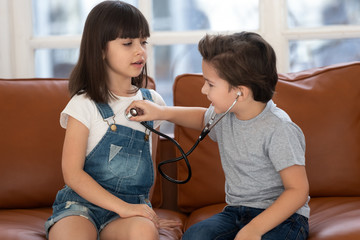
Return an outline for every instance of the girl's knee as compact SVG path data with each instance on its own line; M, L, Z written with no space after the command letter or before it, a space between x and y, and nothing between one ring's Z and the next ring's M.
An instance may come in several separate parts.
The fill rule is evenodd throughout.
M48 239L52 240L69 239L77 239L81 240L82 239L87 240L91 239L96 240L97 238L97 231L94 225L90 221L83 217L79 216L69 216L60 220L51 227L49 233Z
M141 217L132 217L128 218L120 218L111 222L101 231L100 236L101 239L120 239L135 240L139 239L146 240L158 240L159 238L158 230L154 223L148 219Z
M133 225L129 231L129 239L133 239L152 240L157 240L159 239L159 235L158 230L154 223L153 222L149 220L144 218L145 219L141 219L138 223Z

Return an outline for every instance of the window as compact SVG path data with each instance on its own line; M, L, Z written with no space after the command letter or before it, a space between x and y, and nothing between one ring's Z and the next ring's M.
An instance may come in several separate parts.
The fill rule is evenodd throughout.
M206 31L218 32L227 31L236 31L239 29L251 31L256 31L259 27L259 1L235 0L211 1L203 0L154 0L152 13L153 19L151 26L155 35L158 32L166 37L166 34L174 34L174 41L177 36L186 36L188 34L195 36L193 40L182 43L172 44L170 39L167 44L156 44L155 40L153 41L153 53L155 78L157 82L158 91L164 98L167 104L172 104L172 88L173 80L178 75L184 73L201 73L201 57L197 49L197 43ZM212 10L217 8L217 12Z
M289 28L304 27L319 27L331 25L360 25L360 1L356 0L320 0L314 1L304 0L300 1L296 0L287 0L288 16L288 24Z
M79 0L73 1L51 0L46 1L40 0L32 0L32 33L34 37L40 38L77 35L80 39L86 18L90 10L102 0ZM74 43L74 48L35 48L34 53L35 65L34 63L36 77L51 77L64 78L68 77L78 58L79 51L78 50L79 42Z
M197 40L207 31L235 31L239 29L256 31L259 27L259 1L235 0L214 1L196 0L153 0L151 14L150 28L153 34L160 33L165 39L167 34L182 35L186 37L186 32L193 32L198 36L187 44L173 44L170 39L167 44L158 43L150 38L151 54L148 62L151 67L150 74L156 79L158 90L168 104L172 105L172 80L179 74L189 72L201 73L201 57L197 50ZM69 35L81 35L82 29L88 13L100 0L94 0L90 1L82 0L67 2L60 0L50 0L45 3L41 0L32 0L33 36L38 37L49 37ZM35 48L35 77L68 77L78 57L78 48ZM138 1L126 1L138 7ZM213 8L218 9L214 14Z
M295 40L290 40L289 44L291 53L290 58L290 62L291 70L294 72L312 68L318 66L325 66L342 62L356 61L360 61L360 38L345 38L343 39L329 39Z
M153 31L188 31L201 30L224 31L252 30L258 29L259 23L259 12L258 14L259 5L259 1L235 0L211 1L205 0L184 0L180 1L176 0L153 0L152 15L153 16L152 27Z
M322 0L312 1L308 0L304 1L292 0L288 0L287 5L288 13L287 17L288 27L292 32L302 31L304 35L313 35L294 39L289 39L289 43L290 61L289 60L290 71L299 71L320 66L324 66L341 62L360 61L360 34L359 30L360 22L360 1L356 0ZM349 27L354 25L354 28Z
M291 72L341 62L360 60L359 52L360 34L360 0L254 0L250 1L246 0L126 0L142 11L150 23L151 31L148 65L150 75L156 79L158 90L168 104L172 105L172 86L175 76L182 73L201 72L201 58L197 50L197 41L207 33L246 31L254 31L260 33L274 48L277 54L279 72ZM83 25L88 13L100 0L75 0L71 1L55 0L1 0L0 5L0 31L4 33L0 39L0 77L67 77L77 60Z

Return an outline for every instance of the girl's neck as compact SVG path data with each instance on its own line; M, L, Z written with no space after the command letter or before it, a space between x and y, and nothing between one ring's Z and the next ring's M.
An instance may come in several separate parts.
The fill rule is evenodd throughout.
M136 94L134 90L135 90L135 87L133 86L130 88L123 89L111 88L110 91L117 96L122 97L130 97L135 95Z
M134 94L135 87L131 84L131 79L127 80L121 80L111 81L110 79L110 83L109 88L112 93L118 96L127 97L133 96Z

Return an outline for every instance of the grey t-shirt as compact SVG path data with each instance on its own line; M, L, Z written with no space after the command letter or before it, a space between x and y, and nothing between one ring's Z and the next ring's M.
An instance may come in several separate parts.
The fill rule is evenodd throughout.
M259 115L252 119L244 121L237 119L234 113L227 114L210 132L209 135L218 144L222 165L225 175L225 180L226 203L230 205L237 206L241 205L256 208L266 209L275 201L284 190L281 178L279 174L281 170L294 165L305 165L305 139L301 130L296 124L292 122L288 114L276 106L271 99L267 104L265 108ZM310 209L307 203L296 212L309 218ZM205 112L205 122L208 122L214 111L212 106Z

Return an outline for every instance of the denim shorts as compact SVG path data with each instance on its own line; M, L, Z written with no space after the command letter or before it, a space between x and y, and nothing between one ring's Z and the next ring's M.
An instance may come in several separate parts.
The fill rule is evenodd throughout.
M108 224L118 218L119 218L119 215L115 213L101 208L91 204L81 203L72 201L68 201L54 206L53 205L54 213L45 223L45 228L47 239L49 232L50 228L58 221L66 217L71 216L80 216L85 218L89 220L94 226L97 230L98 234L98 240L99 238L99 234L102 229Z
M241 206L226 206L222 212L191 226L184 234L182 240L192 240L194 239L199 240L233 240L238 232L255 217L265 210L261 209ZM308 218L299 214L295 213L282 223L262 236L261 240L306 240L309 232Z
M47 238L49 233L50 228L57 222L62 219L69 216L80 216L85 218L89 220L93 224L97 231L99 240L99 235L102 229L108 224L117 219L121 217L114 212L104 209L90 203L73 201L67 201L57 204L53 204L53 215L46 221L45 225L45 229ZM146 198L141 197L143 196L138 196L139 200L138 204L146 204L150 207L152 207L150 201Z

